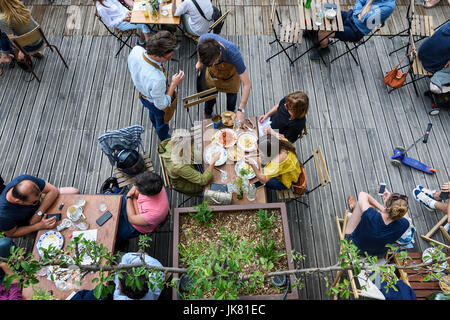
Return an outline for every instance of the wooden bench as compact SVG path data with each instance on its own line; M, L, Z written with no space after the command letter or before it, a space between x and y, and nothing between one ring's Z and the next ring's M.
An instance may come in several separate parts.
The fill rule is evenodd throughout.
M422 15L413 15L411 27L411 34L414 36L426 37L430 37L434 32L433 23L433 18L432 16Z
M134 180L135 178L134 176L130 176L117 169L116 165L115 167L114 165L114 177L116 177L118 181L119 187L121 188L125 186L134 184ZM154 172L152 162L149 155L146 154L142 155L142 156L146 165L146 171Z

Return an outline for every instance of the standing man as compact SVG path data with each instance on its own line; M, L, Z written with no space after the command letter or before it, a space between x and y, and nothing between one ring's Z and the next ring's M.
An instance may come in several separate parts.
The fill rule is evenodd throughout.
M162 64L170 60L177 46L177 40L175 35L168 31L161 31L151 36L146 49L139 46L133 48L128 58L128 67L134 84L139 93L139 97L142 103L149 111L149 117L155 129L158 136L161 141L170 138L168 123L172 118L176 108L177 100L176 87L181 83L184 78L184 72L180 71L172 76L172 81L170 85L169 84L166 72Z
M59 194L79 194L78 189L69 187L59 189L47 182L39 178L29 175L21 175L12 180L5 188L0 195L0 232L4 232L6 236L11 238L20 237L39 230L55 228L56 222L56 217L47 219L45 213L48 208L54 203Z
M239 92L241 81L243 82L243 87L240 104L236 114L241 126L244 124L245 117L244 112L251 88L251 83L250 78L241 54L237 45L215 34L208 33L201 36L197 45L198 60L196 67L196 72L206 67L205 77L207 87L211 88L216 87L219 92L225 92L227 96L227 110L234 112L236 105L238 91ZM217 99L212 99L205 102L205 118L210 118Z

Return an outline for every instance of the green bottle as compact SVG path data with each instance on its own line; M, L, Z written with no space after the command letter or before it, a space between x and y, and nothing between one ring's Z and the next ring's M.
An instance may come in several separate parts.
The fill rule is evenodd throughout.
M306 0L305 8L309 9L310 8L311 2L313 0Z

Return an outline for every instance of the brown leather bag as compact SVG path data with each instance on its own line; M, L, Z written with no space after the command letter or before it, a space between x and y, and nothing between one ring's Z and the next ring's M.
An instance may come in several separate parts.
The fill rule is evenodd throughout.
M398 70L398 68L403 62L406 57L414 51L414 49L412 49L400 62L394 69L387 73L386 74L384 78L384 83L389 86L393 88L400 88L405 83L407 75L410 71L411 69L411 65L410 67L406 73L403 73Z
M292 187L295 194L300 195L306 194L305 193L307 189L306 177L306 173L303 164L298 160L301 170L301 172L298 181L294 183L292 183Z

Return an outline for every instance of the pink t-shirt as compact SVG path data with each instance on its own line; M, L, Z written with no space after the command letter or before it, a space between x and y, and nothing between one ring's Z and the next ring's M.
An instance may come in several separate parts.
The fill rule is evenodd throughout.
M150 225L147 226L142 226L132 225L136 230L142 233L149 233L153 231L166 217L168 213L169 209L169 204L167 194L164 186L161 191L158 195L152 196L147 196L140 194L137 200L137 204L139 212L143 217L145 221Z

